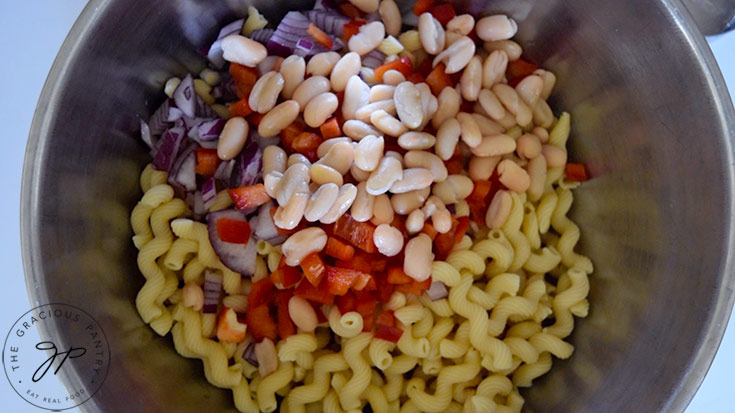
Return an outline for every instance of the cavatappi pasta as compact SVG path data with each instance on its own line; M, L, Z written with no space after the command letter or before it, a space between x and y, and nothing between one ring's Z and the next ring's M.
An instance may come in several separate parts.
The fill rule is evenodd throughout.
M591 259L575 251L582 231L569 216L574 190L588 176L583 166L568 163L566 147L572 124L568 112L556 118L546 102L555 82L554 75L512 54L516 22L505 16L471 17L419 12L418 28L400 33L401 15L393 0L345 2L359 14L377 12L377 21L345 24L352 37L340 41L349 54L326 50L335 34L304 19L309 35L325 50L306 59L296 53L285 59L269 55L256 41L268 23L254 8L232 34L219 40L220 55L209 56L215 68L231 61L230 75L206 68L197 79L171 79L165 89L183 115L169 109L165 123L177 115L186 119L158 133L152 118L146 142L181 125L189 140L166 163L158 156L140 173L142 196L130 215L138 266L145 281L134 302L141 317L159 335L171 334L178 354L201 360L205 379L215 387L231 390L235 408L242 412L360 412L368 407L375 412L519 412L525 403L520 391L552 368L553 358L571 358L575 347L567 339L574 329L575 317L587 317ZM233 187L237 174L253 173L241 158L247 151L257 170L251 183ZM187 108L177 91L190 81L198 107ZM221 82L231 76L240 101L226 102ZM205 114L230 117L212 137ZM301 116L309 127L288 135ZM253 76L248 97L241 91L247 76ZM187 163L195 172L191 181L182 178ZM206 120L193 127L191 110ZM467 37L474 29L485 47ZM422 61L429 65L428 74L421 74ZM166 141L151 146L160 153Z

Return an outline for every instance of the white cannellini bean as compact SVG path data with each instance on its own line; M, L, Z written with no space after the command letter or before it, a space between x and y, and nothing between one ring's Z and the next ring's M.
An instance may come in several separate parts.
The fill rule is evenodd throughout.
M399 136L407 131L406 126L402 122L391 115L384 110L377 110L370 115L370 120L373 126L374 126L380 131L389 136Z
M457 73L466 67L475 54L476 47L474 42L467 36L461 36L450 45L443 51L436 56L433 61L433 66L435 67L442 62L445 64L445 72L448 74Z
M280 72L284 80L284 84L282 94L285 99L291 99L296 88L300 84L304 81L306 67L306 63L303 57L295 55L291 55L282 62L280 68Z
M362 139L367 136L372 135L374 136L381 135L377 130L370 125L360 120L353 119L345 121L342 129L344 134L350 138L358 141Z
M419 89L413 83L408 81L404 81L397 85L394 92L394 100L398 117L406 126L412 129L418 128L423 121L423 112L421 104L421 97Z
M351 208L351 215L357 222L364 222L369 221L372 217L375 198L374 196L369 194L366 189L366 182L360 182L357 186L357 194Z
M317 151L317 156L320 158L324 157L328 152L331 147L336 144L341 142L351 144L352 140L346 137L337 137L335 138L331 138L324 141L318 146Z
M445 205L453 204L466 198L471 194L474 187L474 183L469 177L462 175L449 175L445 181L432 186L432 194L437 196Z
M445 208L441 208L434 212L431 217L433 226L437 232L444 234L450 231L452 226L452 222L451 215L450 211L444 207Z
M499 190L493 197L487 210L485 219L486 221L486 225L491 229L500 229L507 219L510 214L513 201L509 191L505 190Z
M327 242L327 235L325 231L318 227L308 227L293 234L281 245L281 250L285 258L286 264L290 266L298 266L305 257L313 253L317 253L323 250Z
M407 80L401 72L391 69L386 71L383 75L383 84L395 86Z
M447 30L455 32L466 36L470 34L475 25L475 20L473 16L468 14L464 14L453 17L447 24Z
M530 184L527 192L529 201L533 202L538 201L543 194L547 175L547 164L544 156L538 156L528 161L527 170L530 180Z
M423 189L402 194L395 194L390 199L391 204L395 213L402 215L406 215L416 209L421 207L429 196L431 191L430 188Z
M355 118L363 122L370 122L370 117L375 111L382 110L394 116L397 114L396 110L395 101L392 99L386 100L370 103L356 110L355 114Z
M254 349L255 356L258 363L258 370L261 377L266 377L277 370L278 362L277 352L274 343L267 337L260 342L255 344Z
M413 279L420 282L428 279L431 275L431 268L434 257L432 250L432 240L427 234L420 234L408 241L405 251L404 268L404 272Z
M339 53L330 51L331 52L324 52L314 55L309 61L306 66L306 73L312 76L328 76L331 72L335 64L340 60L341 56Z
M335 64L330 76L331 87L333 91L338 92L344 91L345 88L348 81L351 76L359 74L361 66L361 59L359 53L351 52L346 54Z
M461 130L461 138L464 143L471 148L477 147L482 142L482 136L480 128L473 116L464 112L459 112L456 116L456 118L459 123Z
M304 298L298 296L294 296L289 299L288 306L289 316L296 326L302 331L311 333L317 328L318 320L316 313L310 303Z
M372 135L368 135L360 140L354 150L354 160L355 166L364 171L373 171L378 165L383 156L384 148L384 138Z
M369 103L385 100L390 100L394 98L394 92L396 87L394 86L382 84L374 85L370 90L369 97Z
M445 87L440 93L437 99L438 101L438 108L432 119L432 125L437 128L447 119L455 117L459 111L462 102L462 98L455 88L449 87Z
M395 256L401 251L404 241L402 233L396 228L386 223L384 223L377 226L373 234L373 242L380 253L386 256Z
M456 118L450 118L443 122L437 132L435 148L435 153L444 161L448 160L453 156L461 134L461 127Z
M394 218L394 211L390 199L387 194L382 194L375 197L373 208L373 218L371 219L371 223L377 226L381 224L388 224L392 222Z
M421 97L421 105L424 116L424 119L421 125L417 129L422 130L434 116L438 108L438 102L437 98L433 95L430 88L427 84L422 82L416 85L416 86L420 93Z
M513 19L503 15L494 15L485 17L479 20L475 26L476 32L479 38L484 41L491 41L506 40L511 38L517 33L517 24Z
M556 77L553 72L542 69L537 69L534 74L541 77L543 81L543 89L541 95L540 94L541 99L546 100L548 99L555 85L556 81Z
M276 199L279 205L285 205L294 193L299 190L302 184L308 185L310 181L309 166L301 163L296 163L288 168L283 175L277 188L276 187L277 195Z
M483 136L488 135L495 135L503 133L504 129L501 125L485 116L481 115L477 113L472 113L473 116L480 127L481 132Z
M489 89L482 89L479 93L478 99L481 106L490 118L497 120L504 118L506 115L505 109L500 101L494 93Z
M445 47L448 48L454 43L458 40L464 36L460 34L452 31L445 31Z
M365 55L378 47L385 37L385 28L382 22L374 21L360 26L358 33L351 36L348 42L348 47L351 52L355 52L361 56Z
M280 182L284 173L274 170L263 176L264 185L266 192L270 197L275 199L277 196Z
M407 150L424 150L429 149L435 145L436 139L433 135L423 132L410 131L403 134L399 137L397 142L400 147Z
M533 128L532 133L538 137L539 141L543 144L548 142L549 138L549 133L545 128L538 126Z
M485 157L473 156L469 162L468 173L471 179L476 181L479 180L489 180L495 168L502 158L499 156L489 156Z
M320 186L317 190L312 193L304 213L304 218L310 222L315 222L322 218L326 214L337 199L339 192L339 186L334 183L328 183Z
M299 163L302 164L306 165L307 167L311 167L311 163L307 157L299 153L293 153L288 157L287 162L287 168L289 168L295 164Z
M369 194L374 195L379 195L388 191L394 183L402 177L403 168L400 161L394 157L390 156L384 156L375 170L370 175L370 176L366 182L366 189Z
M386 33L389 35L397 37L401 34L402 18L399 8L394 0L382 0L379 5L378 12L384 24Z
M405 167L410 168L424 168L430 170L434 178L434 182L441 182L447 179L448 173L444 162L436 155L430 152L424 151L410 151L405 154L404 159Z
M566 150L549 144L542 145L542 153L546 160L548 167L551 168L564 167L567 161L567 154Z
M423 229L425 222L426 217L422 209L418 208L410 213L407 218L405 223L406 231L411 235L415 234L419 232Z
M389 191L395 194L404 193L429 187L431 186L434 177L428 169L422 168L410 168L404 170L401 178L393 183Z
M268 72L257 80L250 93L248 103L252 110L259 113L264 114L271 110L275 105L279 95L284 86L284 78L279 72Z
M543 90L544 83L540 76L534 75L530 75L522 79L518 84L515 89L518 94L525 103L531 107L535 106Z
M503 79L508 65L508 57L503 50L497 50L490 53L483 64L483 79L482 83L484 88L489 88Z
M262 118L258 128L258 134L264 138L272 137L277 135L289 125L295 121L299 113L299 104L293 100L288 100L273 108Z
M329 166L322 164L313 164L309 170L311 181L318 185L322 185L328 183L334 183L340 187L343 183L343 175L333 168Z
M529 124L533 118L533 114L530 107L524 102L521 99L517 92L513 88L506 84L497 84L492 87L492 90L507 110L514 114L517 123L524 126Z
M327 154L315 163L328 165L335 169L341 174L343 175L347 173L352 165L354 158L354 150L351 143L339 142L333 145L332 145Z
M285 150L276 145L269 145L263 149L263 160L262 158L263 168L262 173L263 177L273 171L276 171L282 173L286 171L287 156Z
M248 122L243 117L233 117L228 120L220 134L217 146L217 154L220 159L226 161L235 158L242 150L248 138L249 128Z
M338 218L342 216L351 206L355 199L357 194L357 188L352 184L344 184L340 189L337 199L329 210L320 220L321 223L326 224L330 224L336 222Z
M302 110L304 109L310 100L316 96L330 91L330 82L325 76L312 76L307 79L297 86L293 94L293 100L297 102Z
M535 158L541 154L542 149L542 145L540 141L536 135L530 133L526 133L519 137L517 141L517 147L516 152L522 157L526 159L531 159Z
M445 37L444 30L440 22L433 17L430 13L426 12L419 17L418 28L420 39L423 47L429 54L436 55L440 53L444 49L445 43Z
M187 282L182 289L182 305L191 308L196 311L200 311L203 307L204 295L202 288L194 282Z
M501 119L497 120L496 122L503 127L506 131L516 126L517 126L516 118L513 113L512 113L508 110L506 110L505 115L506 116ZM537 105L537 107L539 106L541 105Z
M298 192L293 193L284 206L279 206L274 215L274 223L277 227L288 230L295 228L298 225L302 218L306 207L309 200L308 185L304 184L305 191L301 190Z
M501 40L495 41L484 42L484 48L489 54L496 50L501 50L505 52L508 57L509 61L514 61L520 58L522 54L522 50L521 46L517 43L511 40Z
M484 136L480 144L476 147L471 149L471 151L474 155L483 157L492 156L503 155L511 153L516 150L516 141L511 137L504 134L497 134L499 135Z
M497 168L499 180L504 186L513 191L518 193L522 193L526 191L530 184L530 178L527 172L511 159L505 159L498 164Z
M221 44L224 59L230 62L234 62L246 66L254 68L267 57L267 51L265 46L244 36L238 35L230 35L221 40Z
M462 97L468 101L477 101L482 85L482 62L479 56L473 56L463 71L460 81L460 86Z
M309 102L304 109L304 119L306 124L311 127L316 128L323 124L326 120L330 118L337 109L339 102L337 96L331 92L326 92L313 97Z
M349 79L345 88L343 101L342 104L342 114L344 119L347 120L354 119L356 111L360 108L365 106L369 103L370 87L357 75L353 75Z
M552 111L548 104L545 100L539 99L536 104L533 108L533 123L536 125L547 129L551 127L554 121L554 116Z

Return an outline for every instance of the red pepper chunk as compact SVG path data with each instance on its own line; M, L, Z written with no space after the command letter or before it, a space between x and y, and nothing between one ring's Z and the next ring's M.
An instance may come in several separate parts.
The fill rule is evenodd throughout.
M376 320L376 324L380 327L381 326L394 327L395 325L395 319L393 311L387 310L389 311L384 311L378 316Z
M278 292L277 301L278 336L279 335L281 339L285 339L296 333L296 328L289 314L288 305L290 299L293 295L293 290L283 290Z
M336 304L341 314L344 314L348 312L355 311L356 306L357 302L357 299L353 293L349 292L344 295L336 298Z
M404 331L399 328L387 326L380 326L375 334L375 338L381 339L387 341L394 343L397 343L400 339Z
M348 241L355 246L368 253L373 253L377 251L373 241L373 235L375 228L375 226L368 222L359 222L355 220L348 214L343 214L336 222L334 226L334 234Z
M267 305L272 299L275 288L274 284L268 278L264 278L252 284L251 289L248 295L247 311L258 306Z
M363 14L356 6L349 2L346 1L339 4L338 8L342 15L354 19L362 18Z
M221 341L236 343L243 342L246 336L247 325L243 324L238 321L237 315L233 309L227 307L223 307L218 317L216 332L217 338Z
M355 253L355 249L351 246L346 244L336 238L329 236L325 249L325 254L336 259L341 260L349 261L353 258Z
M232 243L245 244L249 241L251 230L249 223L243 220L237 220L226 218L221 218L217 220L216 225L217 235L222 241Z
M433 5L435 1L436 0L417 0L414 4L413 9L413 13L417 16L421 16L424 12L429 12Z
M323 139L326 140L328 139L342 136L342 132L338 121L336 116L329 119L322 124L319 128Z
M346 44L351 37L359 32L359 28L363 25L367 23L366 21L362 20L353 20L344 24L343 29L343 37Z
M260 341L267 337L275 342L278 333L276 323L270 313L268 305L267 304L248 309L246 312L246 321L248 329L256 340Z
M413 65L411 61L408 57L405 56L393 61L383 65L379 66L374 69L374 74L378 82L382 82L383 74L389 70L396 70L400 72L407 78L413 73Z
M267 193L263 184L255 184L255 185L239 187L227 190L236 207L240 210L250 210L266 203L270 201L270 197Z
M313 162L317 160L316 152L318 147L322 142L321 137L315 133L307 132L302 132L292 141L291 147L294 151L304 155Z
M326 266L325 286L328 293L337 296L345 295L349 290L358 278L361 272L356 270Z
M446 27L447 23L455 17L456 13L453 7L450 3L443 3L431 7L430 12L435 19L440 22L442 26Z
M233 80L238 98L246 98L250 93L258 78L258 73L256 69L235 63L230 63L229 72Z
M319 285L325 273L325 267L324 263L319 255L314 252L303 259L300 266L306 278L312 285L317 286Z
M539 67L535 64L527 61L522 58L520 58L513 61L509 62L506 71L508 78L512 80L518 78L522 78L532 74Z
M383 303L387 303L390 299L392 294L393 294L395 285L388 282L387 279L387 275L383 273L375 275L375 278L377 290L377 297L379 301Z
M453 87L453 84L449 75L445 71L445 66L443 63L439 63L431 72L426 78L426 82L429 86L433 94L438 96L445 87Z
M333 45L333 39L329 35L312 23L310 23L308 27L307 32L315 41L326 48L327 50L331 50Z
M245 97L235 102L229 106L228 111L231 117L246 117L253 113L253 111L250 107L248 102L249 98Z
M196 161L195 172L200 175L206 175L210 176L214 174L219 163L219 159L217 155L217 150L215 149L206 148L198 147L196 150Z
M568 163L565 168L565 172L567 179L577 182L583 182L589 180L589 174L585 165L580 163Z
M375 315L377 303L376 297L372 293L363 291L355 293L357 301L355 310L360 313L363 319L363 331L372 331Z
M280 288L289 288L297 284L301 281L302 277L302 273L298 267L284 266L283 267L279 267L276 271L272 272L269 277L272 282Z
M307 280L302 280L294 291L294 295L302 297L310 301L322 304L333 305L335 297L327 291L326 280L322 280L319 286L314 286Z
M468 229L470 224L470 220L468 216L457 217L457 226L454 235L454 239L455 245L461 242L462 239L466 233Z
M411 284L414 280L403 271L403 268L399 267L390 267L387 272L388 276L387 277L387 282L393 284Z
M406 294L412 294L416 296L421 296L424 292L430 288L431 282L431 278L427 278L429 279L420 282L418 281L414 281L410 284L402 284L396 286L396 291L402 292Z

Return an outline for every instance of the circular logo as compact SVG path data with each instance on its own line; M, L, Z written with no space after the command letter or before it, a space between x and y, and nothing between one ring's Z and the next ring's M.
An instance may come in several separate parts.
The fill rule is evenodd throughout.
M32 309L21 316L10 329L4 343L2 358L5 374L16 393L31 404L37 407L50 410L64 410L78 406L91 398L102 385L106 377L110 362L109 344L101 327L89 314L77 307L65 304L47 304ZM72 380L67 388L48 385L59 372L75 370L78 379ZM54 328L46 331L64 331L64 337L40 337L39 328L45 324L55 324Z

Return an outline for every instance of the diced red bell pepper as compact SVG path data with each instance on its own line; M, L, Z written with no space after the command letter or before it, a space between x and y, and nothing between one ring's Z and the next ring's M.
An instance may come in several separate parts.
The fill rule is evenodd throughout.
M424 77L421 73L417 72L412 72L406 79L411 82L415 84L426 82Z
M387 275L387 282L394 284L408 284L413 283L414 279L407 275L401 267L392 267L388 268Z
M278 292L277 301L278 334L281 339L285 339L296 333L296 328L289 314L288 304L290 299L293 295L293 290L283 290Z
M291 287L299 283L303 277L301 270L297 267L286 266L282 266L277 269L271 273L269 277L272 282L277 286L282 289L286 289Z
M426 222L423 227L421 231L421 233L423 233L430 237L433 241L436 237L438 234L438 232L430 222Z
M350 260L340 260L336 261L335 265L336 267L350 269L366 273L370 273L372 271L372 267L370 261L370 254L358 253Z
M393 343L397 343L400 339L404 331L396 327L384 326L380 326L377 330L375 334L375 338L385 340Z
M398 59L380 66L374 69L374 73L375 77L378 82L382 82L383 75L386 71L391 70L396 70L402 73L406 77L410 76L413 71L413 66L411 60L405 56Z
M322 305L319 303L313 302L309 302L314 310L317 316L317 323L320 324L328 321L327 317L324 313L322 309Z
M431 72L426 78L426 82L429 86L433 94L438 96L445 87L453 87L453 84L449 75L445 71L445 66L443 63L439 63Z
M513 61L509 62L507 68L506 73L509 79L512 80L518 78L522 78L532 74L536 70L538 69L538 65L527 61L522 58L520 58Z
M364 291L360 291L355 293L357 301L355 310L360 313L363 319L363 331L372 331L375 316L377 301L376 297L372 293Z
M430 288L431 282L431 278L427 278L429 279L419 282L414 280L411 284L402 284L396 286L396 291L402 292L406 294L412 294L416 296L421 296L424 292Z
M347 17L354 19L359 19L364 17L364 14L355 6L351 2L344 1L338 5L338 9L340 10L341 14Z
M312 23L310 23L307 32L316 42L323 46L328 50L332 50L333 43L333 39L329 35Z
M387 279L387 274L381 273L375 276L377 287L377 297L379 301L383 303L387 303L390 299L394 291L395 285L388 282Z
M236 207L241 210L251 210L270 201L270 197L267 193L263 184L257 184L249 186L244 186L236 188L228 189L228 192Z
M388 311L384 311L377 317L376 322L376 323L379 327L381 326L394 327L395 325L395 319L393 311L387 310Z
M256 307L250 308L246 311L246 322L250 332L257 341L260 341L267 337L275 342L278 332L278 327L270 312L268 305L264 304Z
M417 0L414 4L413 8L413 12L416 16L420 16L424 13L429 12L435 1L436 0Z
M323 139L326 140L328 139L342 136L342 132L338 121L336 116L329 119L322 124L319 129Z
M322 279L325 274L325 265L319 254L313 253L304 258L301 263L300 266L306 278L312 285L317 286L319 285Z
M225 242L242 244L246 244L250 240L251 229L249 223L244 220L237 220L226 218L221 218L216 221L216 228L218 237Z
M294 151L304 155L312 162L316 161L316 153L318 146L322 143L322 139L318 134L309 132L302 132L292 141L291 147Z
M239 322L236 313L233 309L227 307L223 307L219 314L216 331L216 335L219 340L234 343L238 343L244 341L245 337L246 337L247 325Z
M237 95L240 99L248 97L253 87L257 81L258 73L256 69L244 66L237 63L230 63L229 72L233 79Z
M461 155L457 155L444 162L446 168L449 174L459 174L463 171L464 167L464 163L463 159Z
M215 149L206 148L198 147L196 150L196 161L195 172L200 175L207 175L209 176L214 175L215 172L220 160L217 155L217 150Z
M565 168L565 172L567 179L577 182L583 182L589 180L589 174L585 165L580 163L568 163Z
M272 301L275 287L269 278L264 278L252 284L248 297L247 304L247 311L253 308L265 305Z
M456 13L453 7L450 3L441 3L431 7L430 12L434 18L440 22L442 26L446 27L447 23L455 17Z
M254 112L248 116L247 119L250 124L252 128L257 128L265 115L257 112Z
M246 117L252 114L253 110L250 107L248 102L249 98L247 96L233 103L229 106L228 110L230 117Z
M355 311L356 306L357 302L357 298L355 296L352 292L348 292L342 296L336 297L336 304L341 314L344 314L348 312Z
M368 222L359 222L355 220L348 214L343 214L336 222L334 226L334 234L349 242L353 245L368 253L373 253L377 251L373 241L373 235L375 228L375 226Z
M492 183L488 180L479 180L474 182L473 190L467 198L468 202L471 201L486 201L492 187Z
M341 268L330 266L326 266L326 278L325 276L326 289L329 294L340 296L346 294L358 278L361 272L359 271L346 268Z
M457 223L453 221L452 229L445 234L439 233L434 240L433 244L435 256L435 260L444 260L449 254L454 247L455 243L454 229Z
M469 228L470 220L467 216L457 217L457 225L454 232L454 239L455 245L459 243L462 239L466 233Z
M355 249L351 246L346 244L336 238L329 236L325 249L325 254L339 260L350 260L354 257Z
M360 291L364 290L369 291L374 290L374 288L367 288L375 285L372 275L365 273L359 273L358 277L353 286L354 291Z
M343 37L346 44L351 37L359 32L359 28L363 25L367 23L365 20L352 20L349 22L344 24L343 29Z
M326 284L326 280L322 280L319 286L313 286L308 280L304 279L299 284L294 291L294 295L299 296L311 301L322 304L332 305L335 297L327 291Z
M281 141L284 146L287 150L291 150L294 141L300 134L304 132L305 126L302 121L296 120L280 132Z

